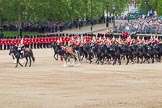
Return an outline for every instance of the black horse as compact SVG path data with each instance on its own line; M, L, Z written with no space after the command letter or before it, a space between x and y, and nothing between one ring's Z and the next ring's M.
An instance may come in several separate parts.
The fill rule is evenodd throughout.
M127 66L130 60L131 60L132 63L134 63L134 55L132 46L128 46L127 44L124 44L120 46L122 53L121 51L123 59L125 56L126 60L126 64Z
M117 44L113 44L110 46L110 50L113 60L113 65L115 65L118 60L119 65L121 65L121 56L122 52L120 46Z
M54 59L57 60L58 60L58 55L60 54L58 54L61 49L61 46L57 44L54 43L52 44L51 45L54 51Z
M155 45L155 51L156 49L155 55L155 59L159 62L161 62L162 56L162 43L158 43L160 44Z
M24 56L21 56L21 52L17 49L19 48L15 46L13 46L10 48L9 55L13 54L16 59L16 66L15 67L19 66L18 65L18 64L23 67L23 66L20 62L19 60L22 58L26 58L25 68L27 65L29 59L29 67L31 67L31 59L32 59L34 63L35 59L35 56L34 58L33 53L31 49L27 48L23 48L22 50L24 54L22 55Z

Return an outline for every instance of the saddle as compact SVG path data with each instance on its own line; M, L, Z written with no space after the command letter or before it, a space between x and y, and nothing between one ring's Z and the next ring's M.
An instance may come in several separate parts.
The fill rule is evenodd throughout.
M28 48L24 48L24 51L30 51L30 49Z
M66 47L65 50L65 52L71 54L76 55L76 54L72 47Z

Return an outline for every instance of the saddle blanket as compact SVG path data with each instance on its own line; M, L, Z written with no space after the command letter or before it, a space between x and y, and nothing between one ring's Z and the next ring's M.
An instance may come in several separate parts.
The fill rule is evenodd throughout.
M66 53L73 53L73 51L72 47L66 47L65 50Z

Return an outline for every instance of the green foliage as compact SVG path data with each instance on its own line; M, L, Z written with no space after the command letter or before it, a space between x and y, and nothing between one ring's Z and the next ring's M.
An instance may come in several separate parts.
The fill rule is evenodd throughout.
M161 16L162 14L162 0L148 0L149 1L148 4L148 10L157 11L158 12L158 16ZM146 0L138 0L139 9L142 11L144 11L146 14L146 9L147 3L145 2Z
M162 16L162 1L160 0L158 0L158 15L161 16Z
M109 12L112 12L112 4L115 3L116 5L116 13L120 14L125 8L130 1L131 0L0 0L0 6L1 12L3 16L3 22L31 22L48 23L48 21L59 22L70 22L74 20L75 19L83 19L86 17L91 18L91 14L93 19L97 19L101 16L103 15L104 10L106 10L106 6L108 3L109 7Z

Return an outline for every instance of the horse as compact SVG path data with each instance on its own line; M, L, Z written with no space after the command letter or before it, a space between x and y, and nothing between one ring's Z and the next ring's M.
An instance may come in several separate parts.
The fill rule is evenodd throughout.
M142 45L138 45L137 50L136 48L137 56L136 54L137 59L137 63L141 62L139 63L142 64L143 62L143 55L144 57L143 50L143 46Z
M75 50L71 47L64 47L58 51L58 55L59 53L60 57L63 57L64 61L64 66L62 67L67 67L70 60L72 59L72 63L69 65L73 66L76 60L77 62L77 66L80 66L80 62L79 61L80 55L79 51Z
M121 65L121 51L122 53L120 46L115 44L112 44L110 47L110 51L113 59L114 61L113 60L113 65L115 65L118 60L119 65Z
M26 58L26 60L25 67L26 67L28 63L28 58L29 60L29 67L31 67L31 59L32 59L34 63L35 59L35 56L34 58L33 53L31 49L27 48L23 48L22 50L24 54L22 55L24 56L21 56L21 52L17 49L19 48L15 46L12 46L9 51L9 55L13 54L16 59L16 66L15 67L19 66L18 65L18 64L22 67L24 66L20 63L19 59L20 61L20 58Z
M105 51L107 51L105 46L103 44L101 45L96 45L96 52L97 58L96 62L97 64L101 63L103 65L106 55L107 52Z
M90 61L91 64L92 61L91 60L92 58L90 54L91 50L91 47L89 43L86 44L82 46L81 46L79 51L80 51L81 60L83 60L84 56L85 58L85 59Z
M134 63L133 56L133 50L130 45L129 47L127 44L124 44L120 46L122 53L122 57L126 57L126 65L128 65L129 61L130 59L132 63Z
M155 55L157 56L155 56L157 61L160 62L161 62L162 57L161 59L162 55L162 43L158 43L160 44L155 45L155 51L156 49Z
M58 56L59 54L58 53L60 49L61 51L61 46L57 44L51 44L52 47L54 51L54 59L57 60L58 60Z

